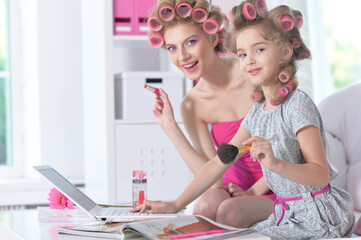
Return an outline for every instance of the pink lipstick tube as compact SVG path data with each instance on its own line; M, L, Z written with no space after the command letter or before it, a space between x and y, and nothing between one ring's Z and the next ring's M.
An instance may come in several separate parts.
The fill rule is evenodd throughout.
M145 88L150 91L159 96L161 96L158 88L153 87L147 84L145 84L144 87Z

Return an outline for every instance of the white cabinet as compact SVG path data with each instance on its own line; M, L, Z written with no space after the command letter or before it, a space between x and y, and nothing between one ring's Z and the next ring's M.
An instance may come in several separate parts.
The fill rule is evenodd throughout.
M130 121L115 121L115 159L116 164L115 168L116 172L116 203L127 203L131 202L132 191L131 186L132 170L147 170L147 198L153 200L173 200L182 192L192 179L192 175L188 168L177 152L175 148L156 122L152 121L144 122ZM179 123L180 127L184 130L183 124Z
M143 46L148 49L147 37L125 38L113 37L112 0L99 1L95 0L82 0L83 77L84 140L85 178L85 190L96 202L105 203L130 202L131 192L131 171L141 166L142 160L150 174L148 178L149 184L149 198L167 200L174 199L186 186L191 179L191 175L169 140L155 122L115 121L115 114L114 75L120 71L138 70L142 65L126 65L131 61L137 63L136 57L142 58L141 53L123 47L123 44L129 44L136 48ZM144 70L153 71L169 71L171 67L165 51L155 49L161 53L153 55L157 64L153 64ZM144 159L136 155L141 149L145 149ZM189 79L186 85L186 92L190 85Z

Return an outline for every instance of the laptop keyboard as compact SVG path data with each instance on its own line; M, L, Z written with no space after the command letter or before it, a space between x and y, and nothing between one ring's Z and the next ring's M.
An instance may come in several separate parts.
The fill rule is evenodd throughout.
M130 212L129 209L115 208L103 208L101 211L100 215L103 216L147 216L150 214L146 212L143 213L135 212Z

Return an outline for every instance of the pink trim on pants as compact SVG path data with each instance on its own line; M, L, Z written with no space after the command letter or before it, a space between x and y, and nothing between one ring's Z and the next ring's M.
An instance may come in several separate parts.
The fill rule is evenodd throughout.
M279 220L277 221L276 225L277 227L283 218L285 213L285 211L289 209L289 206L285 203L288 201L292 201L301 200L304 198L301 196L290 198L282 198L277 196L277 197L273 204L273 211L275 219L276 220L277 220L275 212L275 207L278 203L279 204L282 206L282 214ZM311 196L315 196L319 194L323 193L329 190L330 189L330 185L328 184L327 186L320 190L311 194Z

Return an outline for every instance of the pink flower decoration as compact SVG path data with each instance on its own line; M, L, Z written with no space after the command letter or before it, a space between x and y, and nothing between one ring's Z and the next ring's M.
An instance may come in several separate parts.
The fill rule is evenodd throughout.
M66 208L70 209L74 209L73 202L70 200L55 188L52 188L49 193L49 197L48 197L50 209L64 209Z

